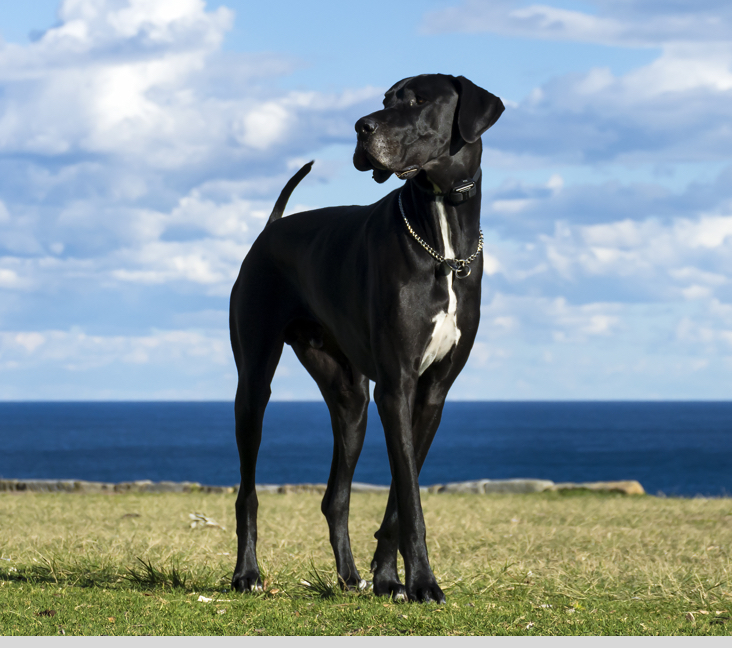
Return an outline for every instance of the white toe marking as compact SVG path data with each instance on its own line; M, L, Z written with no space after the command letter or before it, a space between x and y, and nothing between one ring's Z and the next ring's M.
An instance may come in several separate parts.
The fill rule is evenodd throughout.
M449 299L447 311L439 312L432 320L435 325L430 341L423 355L419 370L419 376L433 363L440 361L459 340L461 333L456 321L457 299L453 287L453 274L451 271L446 277ZM453 259L455 256L451 241L450 231L448 226L443 197L437 196L436 201L439 217L439 224L444 246L444 257Z

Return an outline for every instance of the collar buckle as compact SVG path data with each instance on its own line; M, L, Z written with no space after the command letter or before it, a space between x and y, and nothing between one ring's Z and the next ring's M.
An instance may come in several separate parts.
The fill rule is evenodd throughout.
M460 183L453 187L447 195L447 200L454 205L460 204L472 198L476 195L477 191L476 183L472 180L468 180Z
M456 206L469 200L477 194L477 183L482 174L480 167L473 178L459 182L446 194L446 200L451 204Z

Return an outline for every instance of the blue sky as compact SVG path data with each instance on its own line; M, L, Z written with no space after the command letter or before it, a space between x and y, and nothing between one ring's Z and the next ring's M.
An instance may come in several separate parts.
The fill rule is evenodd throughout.
M237 384L227 331L228 294L242 260L288 176L302 162L315 158L317 166L291 199L291 209L371 202L398 185L397 179L380 186L352 167L355 120L379 107L383 91L401 78L431 71L465 76L503 98L508 110L484 137L482 226L487 239L481 329L470 361L450 394L455 399L729 399L732 361L732 7L724 1L603 0L536 4L516 0L340 3L334 2L155 0L36 0L29 3L3 3L0 12L0 399L232 399ZM272 385L274 399L318 399L318 391L288 349Z

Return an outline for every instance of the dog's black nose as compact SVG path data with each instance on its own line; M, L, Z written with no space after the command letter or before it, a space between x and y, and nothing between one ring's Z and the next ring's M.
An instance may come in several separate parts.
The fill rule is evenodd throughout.
M357 121L355 125L355 129L358 134L362 136L367 137L376 131L378 127L378 123L372 118L367 116L362 118Z

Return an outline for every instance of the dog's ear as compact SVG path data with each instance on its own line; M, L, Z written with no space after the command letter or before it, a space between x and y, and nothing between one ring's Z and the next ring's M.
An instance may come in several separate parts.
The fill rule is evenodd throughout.
M458 134L466 143L474 143L496 122L505 109L501 100L489 92L479 87L463 76L454 77L454 83L459 96L455 114L455 125L454 134Z

